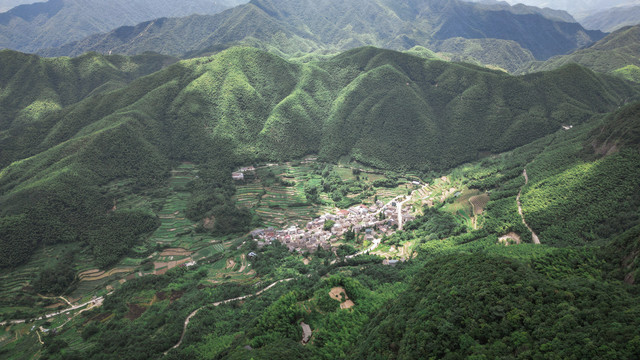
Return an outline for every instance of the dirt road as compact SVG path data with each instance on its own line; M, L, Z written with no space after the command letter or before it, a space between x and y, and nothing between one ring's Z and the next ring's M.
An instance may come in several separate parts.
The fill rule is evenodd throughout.
M528 229L531 232L533 241L536 244L541 244L539 239L537 235L527 223L524 217L521 202L520 200L521 196L522 188L521 188L518 194L516 199L518 207L518 211L521 217L523 223ZM523 187L527 185L528 183L528 176L525 168L523 172L523 176L525 177L525 184Z
M214 307L231 302L238 301L257 296L270 289L276 285L283 282L287 282L293 280L293 278L289 278L287 279L280 280L273 283L261 290L253 294L250 294L239 297L228 299L221 301L205 305L195 310L185 319L182 333L178 343L165 352L164 353L166 356L168 352L173 349L178 348L181 344L185 336L187 327L191 319L201 310L206 307L210 306L214 306Z

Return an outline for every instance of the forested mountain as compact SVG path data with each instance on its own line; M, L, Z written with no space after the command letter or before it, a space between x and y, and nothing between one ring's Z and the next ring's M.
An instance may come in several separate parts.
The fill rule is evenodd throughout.
M601 120L595 119L584 126L557 133L537 144L530 144L512 153L510 159L489 161L505 169L517 162L525 162L530 182L524 188L524 213L532 214L527 219L545 242L564 247L545 254L526 255L515 261L511 258L515 253L500 258L494 250L474 251L478 244L452 240L459 247L458 251L438 251L437 245L424 247L434 250L426 256L432 259L414 278L409 290L384 306L369 323L354 358L415 358L427 353L436 357L482 355L488 357L499 357L508 352L524 359L542 356L551 351L561 359L574 356L588 358L601 357L604 351L617 358L632 359L640 354L637 344L638 319L625 314L638 311L636 290L617 283L623 279L631 285L638 277L638 213L640 198L635 190L639 184L633 177L640 171L638 160L638 117L640 103L634 103ZM507 212L498 204L513 201L513 197L504 199L504 191L516 196L507 179L502 179L497 189L493 209ZM587 184L593 186L588 192L582 191ZM590 249L581 247L590 242ZM472 254L459 252L464 248Z
M467 1L485 5L490 9L500 9L520 14L540 14L549 19L567 22L576 22L572 15L563 10L556 10L555 8L530 6L524 4L520 2L516 2L511 4L505 1L491 0L480 0L476 1L464 0Z
M127 227L104 217L111 197L98 189L114 179L129 179L142 188L163 182L171 161L216 162L222 174L234 164L291 159L315 152L330 162L345 156L382 169L417 169L423 171L445 169L477 158L478 152L502 152L530 142L567 124L581 124L594 114L608 112L627 100L638 96L638 89L625 82L572 65L551 72L518 77L473 66L425 59L387 50L362 48L346 52L330 60L300 65L252 48L234 48L211 57L181 62L154 74L133 81L128 87L91 97L61 109L55 101L38 100L40 93L27 96L3 122L2 153L5 166L0 174L3 232L30 224L30 235L3 238L4 266L24 261L36 242L87 240L96 245L110 232L84 228L85 223ZM82 64L82 60L41 60L30 56L36 67L47 69L47 64L62 61ZM8 63L20 69L14 53L7 53ZM65 78L78 79L73 71L53 82L60 85ZM44 94L56 89L43 79ZM80 89L72 96L80 98L92 89ZM53 110L39 113L43 101ZM107 62L99 56L90 55L83 58ZM19 72L3 65L9 75Z
M105 32L124 25L133 25L144 21L167 16L185 16L193 14L214 14L243 2L239 0L189 0L178 2L162 0L112 0L108 1L96 0L48 0L50 1L19 6L0 14L0 48L5 48L27 52L36 52L41 49L59 46L68 42L78 40L90 35L97 33Z
M624 6L636 5L640 4L640 1L636 0L582 0L578 1L574 0L505 0L512 5L520 3L541 8L549 8L567 11L578 20L581 21L583 17L593 13L615 7Z
M2 93L0 97L0 141L2 145L2 151L0 155L0 166L4 167L21 156L32 145L24 142L28 135L30 129L51 114L56 112L89 96L122 88L136 78L153 73L177 61L177 59L157 54L145 54L132 57L126 57L118 55L106 56L91 53L72 59L66 58L46 59L3 49L0 53L0 89Z
M103 306L93 308L45 338L44 350L52 358L165 358L274 359L327 359L494 358L509 357L525 359L555 355L562 357L634 359L640 356L640 296L637 289L640 210L640 157L638 141L640 102L635 102L606 115L597 115L570 129L561 129L514 150L453 169L449 178L462 178L468 187L492 193L478 229L461 227L441 204L427 209L403 230L382 240L387 244L411 244L418 255L392 266L383 266L379 257L366 255L348 259L320 249L313 254L294 255L278 243L259 249L254 241L236 242L241 253L259 253L249 264L261 282L247 284L231 280L211 284L207 263L196 269L177 268L164 275L133 278L105 298ZM542 245L531 244L531 232L523 224L516 205L520 190L526 219L540 236ZM497 239L508 231L520 234L524 243L505 246ZM303 322L313 329L309 343L301 343ZM19 347L0 348L0 355L17 356ZM349 297L350 307L340 306ZM523 167L530 176L525 183ZM340 291L337 299L328 294Z
M441 57L451 61L472 63L481 66L494 66L507 71L513 73L526 64L533 62L535 58L531 52L522 48L519 44L514 41L509 41L494 39L467 39L466 38L451 38L440 42L436 42L431 45L431 49L438 52Z
M402 50L418 45L425 46L452 38L513 40L540 60L579 48L599 39L605 35L597 31L586 31L579 24L552 20L536 13L521 14L516 10L452 0L404 1L396 2L355 0L348 1L327 0L323 1L255 0L249 3L213 16L194 16L186 18L161 19L115 30L106 34L97 35L53 49L40 52L47 56L76 55L89 51L135 54L144 51L157 51L165 54L180 55L185 53L198 54L234 44L244 44L287 55L323 50L339 51L365 45Z
M607 73L611 73L625 78L629 80L640 81L640 62L639 58L640 54L640 26L634 26L621 29L609 35L591 46L568 55L555 57L543 62L536 62L522 68L519 72L531 72L555 69L570 63L577 63L598 72Z
M617 7L598 12L581 19L580 23L587 29L595 29L607 32L612 32L626 26L631 26L640 24L640 6L631 6L629 7Z

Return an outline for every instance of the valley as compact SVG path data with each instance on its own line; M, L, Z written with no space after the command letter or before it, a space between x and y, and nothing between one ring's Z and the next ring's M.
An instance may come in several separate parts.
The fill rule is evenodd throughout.
M639 359L640 351L640 46L638 7L616 8L602 0L558 3L564 10L494 1L430 0L251 0L120 1L52 0L0 11L0 223L0 358L9 360L152 359L258 360L283 359Z

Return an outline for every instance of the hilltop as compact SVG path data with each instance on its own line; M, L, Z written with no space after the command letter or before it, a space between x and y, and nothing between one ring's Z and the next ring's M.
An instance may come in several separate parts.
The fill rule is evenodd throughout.
M570 63L576 63L598 72L614 74L630 80L637 81L640 79L638 75L640 63L639 59L640 51L640 26L633 26L623 28L608 35L603 39L588 47L577 51L571 54L552 58L544 62L536 62L523 67L518 72L525 73L555 69Z
M0 99L0 125L2 154L0 154L0 166L4 167L13 161L22 157L34 144L29 140L39 123L52 114L87 97L124 87L136 78L153 73L177 61L175 58L156 54L145 54L132 57L99 55L95 53L89 53L73 59L67 58L46 59L3 49L0 53L1 67L0 72L0 88L2 92Z
M0 14L0 48L6 48L26 52L35 52L45 48L56 47L68 42L78 40L93 34L108 31L124 25L132 25L144 21L166 16L180 17L195 14L214 14L243 2L235 0L212 1L206 0L189 0L178 3L160 0L135 0L131 1L113 0L108 2L91 0L49 0L44 2L20 5Z
M640 24L640 6L622 6L620 7L616 7L598 12L581 19L581 24L588 29L595 29L607 32L613 32L627 26L632 26Z
M216 15L161 19L113 30L109 33L96 35L52 49L39 52L45 56L77 55L89 51L134 54L151 50L176 56L188 53L193 56L239 44L252 46L289 56L317 51L342 51L361 46L368 45L398 50L405 50L417 45L429 47L433 44L452 38L512 40L539 60L544 60L554 55L563 54L602 38L604 34L598 31L587 31L578 24L549 18L537 11L523 11L502 6L490 6L470 3L457 0L402 1L391 4L380 0L372 1L357 0L345 2L334 0L301 2L289 0L255 0L247 4L239 6Z

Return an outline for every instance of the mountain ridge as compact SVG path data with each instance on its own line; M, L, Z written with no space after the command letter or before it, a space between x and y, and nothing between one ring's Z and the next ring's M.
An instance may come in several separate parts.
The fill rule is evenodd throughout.
M405 1L393 4L379 0L372 2L347 2L329 1L300 4L285 0L254 0L249 3L213 16L165 19L162 24L149 22L132 28L116 30L112 33L98 35L54 49L43 50L41 54L47 56L76 55L90 50L104 53L110 51L129 54L160 48L163 54L179 55L225 44L247 44L275 51L281 55L292 55L298 52L308 52L320 49L338 51L360 46L369 45L405 51L416 45L428 46L430 42L444 40L454 37L477 38L495 38L515 41L533 53L535 57L545 59L555 54L562 54L601 38L605 34L585 30L578 24L550 20L537 13L520 14L502 9L490 10L484 5L477 5L456 0L431 0L427 2ZM136 39L128 42L118 40L117 32L128 32L127 39ZM195 34L189 31L197 24L198 29L206 28L212 34L206 35L199 29ZM163 41L163 46L158 46L159 41ZM151 34L150 41L145 40Z
M120 26L137 23L165 16L184 16L196 13L210 14L219 12L237 4L243 0L225 0L221 1L199 0L190 0L177 6L176 3L164 0L145 0L125 1L117 0L108 2L93 0L50 0L46 2L22 5L0 14L0 48L6 48L26 52L36 52L44 48L56 47L70 41L78 40L95 33L109 31Z

